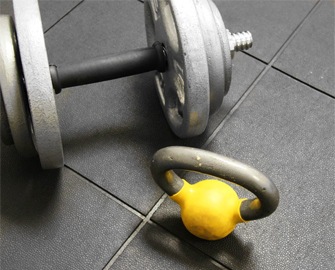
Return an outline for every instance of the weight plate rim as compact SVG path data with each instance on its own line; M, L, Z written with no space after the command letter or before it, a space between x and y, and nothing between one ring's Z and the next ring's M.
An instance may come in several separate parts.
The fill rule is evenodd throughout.
M223 30L218 32L221 37L220 39L221 43L221 47L223 51L224 73L225 78L224 91L224 97L228 92L230 88L232 77L232 60L229 42L228 34L227 29L225 26L223 19L219 10L215 3L211 0L208 0L210 4L212 10L214 21L215 21L217 25L217 29L221 29Z
M19 59L18 50L16 40L14 23L10 15L0 15L0 30L1 34L0 45L0 72L1 92L3 104L14 145L17 150L22 156L29 157L36 156L36 152L31 135L31 125L28 117L26 113L26 105L27 101L23 91L24 91L22 82L20 79L21 75L18 67Z
M176 25L178 38L178 46L181 47L183 52L188 51L182 54L183 66L189 66L188 70L185 69L184 83L189 87L185 93L185 100L184 113L186 112L187 117L179 118L175 107L169 107L169 104L165 104L160 95L160 101L166 118L172 130L178 137L183 138L193 137L199 135L205 131L209 117L209 81L206 55L199 23L197 16L186 16L184 12L196 14L196 10L192 0L184 1L175 0L155 1L150 0L150 6L149 3L145 5L146 19L146 23L147 37L149 45L156 40L162 42L159 37L157 39L157 34L150 33L150 23L155 25L154 21L150 22L151 18L156 15L152 6L159 2L159 5L168 4L172 10L173 18ZM169 70L164 73L156 75L156 87L159 93L160 86L159 83L159 76L166 76ZM170 58L168 64L168 69L175 64ZM173 48L172 47L170 53L167 48L167 54L169 59ZM181 21L187 17L188 19L186 23L181 23ZM192 35L190 35L190 24L192 27ZM198 41L186 43L192 39ZM187 39L180 37L189 37ZM155 28L160 26L154 25ZM160 20L164 19L159 17ZM157 28L153 31L156 32Z
M38 0L13 0L13 6L15 15L16 29L23 71L29 104L33 130L33 137L42 168L47 169L61 168L64 163L64 157L56 105L49 67L39 7Z
M225 71L223 50L221 46L221 37L220 32L225 30L225 28L221 29L218 29L211 6L212 0L204 0L202 1L194 1L198 16L200 24L205 46L207 56L210 85L210 114L212 114L218 110L221 107L225 93Z
M1 83L0 85L0 99L1 105L0 103L1 115L1 141L6 145L13 145L14 143L13 137L11 133L11 132L7 115L3 99L1 87ZM1 74L0 77L1 79Z

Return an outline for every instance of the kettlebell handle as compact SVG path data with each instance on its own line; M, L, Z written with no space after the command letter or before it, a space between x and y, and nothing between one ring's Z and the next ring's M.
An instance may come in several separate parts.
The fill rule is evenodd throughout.
M151 172L154 179L159 186L170 196L175 194L180 191L184 184L183 180L172 170L178 169L203 173L229 181L245 188L254 194L256 198L244 200L241 204L240 215L244 221L259 219L268 216L275 211L279 203L279 193L275 185L267 177L257 170L247 165L233 159L210 152L205 150L188 147L176 146L171 146L159 150L154 154L151 166Z

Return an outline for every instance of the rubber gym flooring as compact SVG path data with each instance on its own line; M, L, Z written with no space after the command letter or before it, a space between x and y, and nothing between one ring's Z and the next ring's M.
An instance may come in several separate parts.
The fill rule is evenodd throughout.
M208 128L203 135L192 139L178 139L172 134L163 115L154 86L153 73L149 73L65 90L56 98L65 154L65 165L62 170L42 171L38 159L25 159L19 156L14 147L1 145L1 269L247 269L335 269L334 187L335 135L334 118L334 2L325 0L273 1L216 1L226 26L232 31L250 30L254 38L253 49L235 55L233 71L233 82L220 110L211 117ZM279 189L281 198L277 211L267 218L239 225L231 235L219 241L206 241L195 238L186 231L179 216L179 208L156 185L150 175L149 167L152 155L159 149L171 145L185 145L202 148L237 159L258 169L272 179ZM137 0L83 1L42 1L40 5L47 48L50 63L63 64L93 57L146 46L143 4ZM1 14L12 14L11 2L1 0ZM200 177L187 173L186 178L192 183Z

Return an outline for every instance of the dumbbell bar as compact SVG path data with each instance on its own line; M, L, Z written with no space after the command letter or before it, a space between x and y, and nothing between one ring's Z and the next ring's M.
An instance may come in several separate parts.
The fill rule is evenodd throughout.
M83 63L63 67L49 66L48 62L37 0L13 0L17 29L8 17L1 17L1 66L1 89L5 111L1 114L8 117L8 125L2 120L2 129L7 136L2 136L8 142L12 138L17 149L22 155L31 156L38 153L43 168L55 168L63 166L63 152L54 97L54 92L59 93L63 88L113 79L149 71L156 70L155 80L161 104L167 120L171 128L176 135L183 138L199 135L205 130L209 116L221 106L222 100L229 88L231 77L231 59L235 51L251 48L252 38L249 32L231 34L225 28L219 12L211 0L194 1L190 0L181 1L175 0L151 0L144 3L146 27L148 44L155 46L108 57L94 59Z
M114 55L101 57L80 63L69 65L59 68L55 65L50 65L50 70L53 87L57 95L62 90L60 89L88 84L110 80L133 75L155 70L162 72L166 71L167 65L166 53L162 44L156 41L151 48L145 48Z

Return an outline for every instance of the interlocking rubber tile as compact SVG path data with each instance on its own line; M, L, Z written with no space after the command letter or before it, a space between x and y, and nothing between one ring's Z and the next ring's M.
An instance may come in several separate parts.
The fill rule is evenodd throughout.
M272 69L259 83L237 110L228 120L209 146L208 150L237 159L258 169L270 178L277 185L281 197L279 207L273 215L261 220L238 225L234 233L222 240L211 242L197 239L188 233L182 224L179 215L179 206L167 199L156 212L153 219L170 231L196 246L231 269L322 269L334 269L334 224L333 220L334 210L334 168L335 156L334 133L334 100ZM194 181L192 174L185 176Z
M302 1L283 1L277 0L259 1L255 0L249 1L235 1L217 0L216 3L222 15L226 27L232 32L249 31L252 33L254 42L252 48L247 52L265 61L269 62L275 54L280 48L303 19L313 7L317 1L312 0Z
M149 270L154 269L186 269L202 270L221 269L226 269L226 268L216 263L214 260L200 252L179 239L153 224L146 224L145 226L127 247L119 258L114 263L110 268L110 270L115 269L145 269Z
M64 90L57 98L57 104L61 125L66 161L69 166L105 188L140 211L147 212L163 193L153 184L148 167L150 159L158 144L163 143L157 135L161 133L164 138L173 136L164 120L153 84L152 73ZM143 4L136 1L115 1L103 2L87 1L82 4L72 12L63 20L47 33L46 38L50 62L60 65L67 63L82 61L88 58L120 52L146 46L143 9ZM154 138L153 132L157 133Z
M8 0L4 1L6 0L1 0L0 3L0 13L3 14L13 15L13 9L12 2Z
M224 102L224 107L212 117L205 134L191 140L178 140L168 128L157 98L150 73L113 81L65 90L56 98L63 138L67 168L57 172L41 171L37 160L24 160L18 157L13 147L1 147L1 269L102 269L138 224L141 219L118 204L115 200L75 173L72 169L104 188L143 213L147 213L162 194L151 178L149 167L152 154L163 146L179 144L201 146L265 66L245 54L236 55L232 87ZM179 218L178 207L167 199L153 218L179 239L156 225L147 224L115 262L111 269L167 269L215 269L219 267L210 257L233 269L334 269L334 186L334 100L275 71L271 71L260 82L241 106L226 123L208 149L251 164L266 174L277 184L281 194L281 202L277 211L268 218L238 226L234 233L223 240L211 242L196 239L185 230ZM50 62L60 65L93 57L146 46L142 3L135 1L85 1L63 19L46 34ZM227 27L232 31L252 30L255 42L250 54L268 62L317 1L217 1ZM77 4L69 5L64 1L41 1L42 21L46 30L61 18ZM324 22L317 18L319 12L326 14L323 3L302 28L301 33L314 21L318 27ZM292 74L312 85L314 81L309 81L298 74ZM7 8L1 0L1 14ZM194 182L196 178L188 173L187 178ZM299 32L292 44L301 38ZM323 84L321 90L327 91ZM200 252L189 244L196 246Z
M160 148L168 145L183 144L199 145L214 129L260 72L264 66L248 56L241 54L236 56L232 87L225 100L223 109L213 116L208 130L204 136L191 140L181 140L172 134L164 117L154 86L153 74L149 73L116 80L69 89L64 89L61 94L57 96L57 103L62 133L66 164L86 177L103 187L122 200L143 213L147 213L163 193L155 184L151 177L149 166L153 153ZM81 61L85 59L146 46L146 41L144 23L143 4L137 1L124 1L96 2L86 1L79 6L46 34L46 41L50 62L61 66L62 64Z
M43 27L45 31L53 25L60 19L74 8L80 1L72 1L66 0L56 1L44 0L40 0L39 3L42 21ZM0 14L6 14L10 15L14 17L13 7L12 5L12 1L8 0L0 0Z
M335 6L334 1L323 1L316 11L311 16L296 36L284 51L283 53L275 63L276 67L297 78L335 97L334 61L335 57L334 52L334 34L335 30L334 25L334 14Z
M37 161L24 159L18 156L14 147L1 146L1 266L1 270L19 269L102 269L139 223L141 219L122 206L69 169L42 171Z

